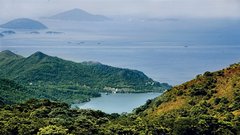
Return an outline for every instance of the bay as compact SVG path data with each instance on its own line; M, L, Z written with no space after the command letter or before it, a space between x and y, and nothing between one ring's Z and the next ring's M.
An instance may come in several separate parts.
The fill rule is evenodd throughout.
M92 98L91 101L84 103L76 104L72 104L72 108L89 109L100 110L107 113L120 113L118 114L125 113L129 113L135 108L139 107L144 104L148 99L152 99L162 94L160 93L121 93L107 94L103 93L102 92L101 97L96 98Z
M209 71L219 70L232 64L240 61L240 33L239 20L185 20L153 22L130 22L118 21L89 23L91 22L61 22L57 21L41 20L50 28L47 30L38 30L39 34L31 34L32 31L20 30L15 30L16 34L10 35L6 35L0 39L0 51L8 49L16 53L27 57L37 51L41 51L47 54L76 62L91 61L97 61L112 66L124 68L135 69L143 72L148 76L156 81L169 83L171 85L177 85L192 79L197 75ZM93 99L89 102L81 104L73 105L82 108L98 109L110 113L116 113L131 112L133 109L142 105L149 99L156 97L160 93L152 93L130 94L113 94L107 95L103 94L102 97ZM62 32L59 34L47 34L48 31ZM6 29L0 29L1 32Z

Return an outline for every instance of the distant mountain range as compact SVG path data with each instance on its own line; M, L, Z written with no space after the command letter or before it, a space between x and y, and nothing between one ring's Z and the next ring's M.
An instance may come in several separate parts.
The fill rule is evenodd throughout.
M15 19L8 22L4 24L0 25L1 28L16 29L47 29L47 26L46 26L40 22L38 21L26 18L17 18L19 19Z
M95 15L87 12L81 9L74 9L60 13L57 14L46 18L51 19L62 20L71 21L102 21L111 20L107 17L102 15Z

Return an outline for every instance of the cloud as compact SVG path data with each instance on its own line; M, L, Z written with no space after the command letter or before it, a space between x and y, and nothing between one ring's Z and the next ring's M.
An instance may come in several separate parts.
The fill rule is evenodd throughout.
M80 8L88 11L92 13L108 15L134 15L138 16L161 17L179 17L202 18L240 18L240 0L0 0L0 18L26 17L38 18L39 17L52 15L56 13L74 8Z

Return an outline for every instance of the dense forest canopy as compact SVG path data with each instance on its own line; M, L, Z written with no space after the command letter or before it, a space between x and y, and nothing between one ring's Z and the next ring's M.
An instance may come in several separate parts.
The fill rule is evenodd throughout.
M10 105L1 99L0 116L0 134L57 134L61 135L68 134L120 134L124 135L145 134L172 134L176 135L199 134L199 135L206 134L212 135L219 134L240 134L240 108L239 104L240 100L240 64L234 64L227 68L214 72L206 72L202 75L199 75L194 79L181 85L174 87L153 100L148 100L145 105L135 109L131 114L106 114L100 111L74 109L70 109L67 103L54 102L47 100L39 100L33 99L21 104L14 104ZM8 89L23 88L13 82L8 80L2 80L0 82L9 83L14 83L13 88L7 85Z

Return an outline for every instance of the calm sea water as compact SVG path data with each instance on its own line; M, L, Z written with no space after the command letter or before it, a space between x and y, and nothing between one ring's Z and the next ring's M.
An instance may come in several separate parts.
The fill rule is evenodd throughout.
M128 113L132 111L133 109L142 105L149 99L152 99L162 94L160 93L129 93L115 93L117 94L113 94L105 95L107 94L102 94L102 96L98 98L94 98L89 102L78 104L73 104L72 107L75 108L75 107L83 109L88 109L101 110L107 113L122 113L126 112Z
M239 20L208 20L184 20L152 22L140 21L132 21L128 22L119 20L106 22L78 22L64 21L40 20L50 28L46 30L38 31L41 34L29 34L33 31L18 31L13 35L7 35L0 39L0 50L4 50L8 49L14 52L27 57L31 54L37 51L41 51L47 54L78 62L87 61L97 61L109 65L126 68L135 69L142 71L147 75L157 81L164 82L174 85L180 84L193 78L198 74L208 71L212 71L221 69L233 63L240 61L240 31ZM62 32L62 34L46 34L47 31L53 31ZM0 29L1 32L5 29Z
M234 45L214 45L210 46L190 45L185 46L185 44L172 45L172 43L168 43L156 42L152 43L134 42L123 43L123 45L116 41L108 41L108 43L102 43L102 45L97 45L99 41L83 41L87 43L83 45L68 43L70 41L59 41L57 37L53 37L57 39L40 39L28 38L30 39L22 38L17 38L8 36L8 37L3 39L0 48L0 50L4 50L8 49L14 52L22 55L26 57L37 51L41 51L49 55L56 56L61 58L77 62L88 61L97 61L111 66L135 69L142 71L148 76L159 82L166 82L172 85L180 84L193 78L197 75L205 72L206 71L213 71L218 70L240 61L240 46Z
M0 39L0 51L8 49L16 53L26 57L37 51L41 51L46 54L77 62L88 61L97 61L108 65L125 68L136 69L142 71L148 76L159 82L165 82L173 85L177 85L189 80L206 71L212 71L219 70L232 64L240 61L240 31L239 20L189 20L153 22L126 22L122 21L104 22L60 22L46 20L42 20L49 28L48 30L38 31L41 34L29 34L33 31L18 31L13 35L6 35ZM159 94L150 94L125 94L103 95L103 97L94 99L89 103L78 105L82 108L87 108L100 109L109 112L128 112L142 104L148 99L156 96ZM63 32L60 34L47 34L46 31L52 31ZM1 32L5 29L0 29Z

